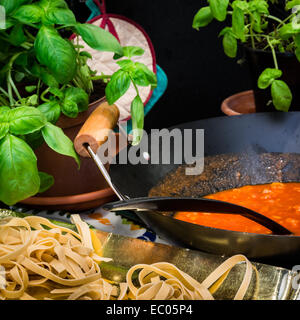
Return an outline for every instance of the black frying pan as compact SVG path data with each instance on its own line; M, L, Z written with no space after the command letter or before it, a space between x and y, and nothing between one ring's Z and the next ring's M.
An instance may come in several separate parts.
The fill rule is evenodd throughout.
M240 167L246 171L249 169L247 179L236 184L232 178L235 174L234 170L224 170L219 174L228 177L220 181L214 176L216 183L211 183L204 193L198 192L198 196L248 184L268 183L275 181L300 181L300 168L297 164L297 155L291 157L284 168L280 168L281 178L277 171L267 172L266 168L270 164L276 166L276 158L282 159L282 155L272 154L270 158L274 157L274 162L268 157L267 153L300 153L300 112L282 113L265 113L207 119L183 124L176 127L180 129L205 129L205 157L210 158L215 156L220 157L225 154L235 154L240 155ZM263 235L230 231L206 227L202 227L202 232L198 234L197 241L191 242L188 234L183 242L177 235L184 230L184 225L180 231L171 224L169 228L161 227L158 216L151 216L139 211L138 216L152 229L160 235L173 239L180 245L199 249L210 253L230 255L242 253L253 259L278 265L289 266L300 263L300 237L294 236ZM124 194L131 198L148 196L150 190L161 182L168 174L180 166L176 164L165 165L161 164L155 165L148 165L142 164L132 165L112 164L110 170L110 175L114 184ZM179 197L183 193L173 195ZM185 192L184 196L192 196ZM175 153L174 148L170 153ZM128 152L127 149L120 152ZM151 156L150 144L149 151Z
M176 126L181 130L186 129L205 129L205 156L209 157L227 154L242 154L242 158L246 161L244 167L252 163L251 159L257 160L261 154L276 153L299 153L300 147L300 113L275 113L255 114L231 117L221 117L197 121ZM218 254L230 255L242 252L250 258L279 265L296 264L300 258L300 237L292 236L265 235L237 232L201 226L202 231L197 233L196 240L192 241L187 233L185 238L181 236L185 231L184 225L179 229L171 223L169 227L162 226L158 215L148 215L142 212L137 212L139 218L158 234L169 239L182 246L196 248L203 251ZM175 170L180 165L174 164L138 164L134 165L128 164L118 164L118 159L130 150L125 148L116 157L116 164L112 164L110 168L110 175L113 183L121 193L126 195L130 198L147 197L151 189L157 185L165 178L167 174ZM271 176L264 176L264 165L260 166L258 160L257 167L250 165L251 171L248 175L247 184L265 183L273 181ZM226 172L221 186L212 182L215 191L232 188L236 186L231 179L226 179ZM287 181L300 181L300 170L294 173L293 164L287 171ZM179 150L173 147L170 151L171 157ZM151 148L150 143L147 150L151 158Z

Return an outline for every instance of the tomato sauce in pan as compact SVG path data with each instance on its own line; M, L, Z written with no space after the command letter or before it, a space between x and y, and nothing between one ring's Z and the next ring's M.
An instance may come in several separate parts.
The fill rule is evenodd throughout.
M300 235L300 183L273 183L261 185L247 186L239 188L224 191L209 195L204 198L206 198L230 202L236 204L246 207L262 214L272 219L288 229L296 235ZM239 215L227 214L204 213L190 212L176 212L175 218L188 222L216 228L236 231L265 234L271 234L271 231L255 222Z

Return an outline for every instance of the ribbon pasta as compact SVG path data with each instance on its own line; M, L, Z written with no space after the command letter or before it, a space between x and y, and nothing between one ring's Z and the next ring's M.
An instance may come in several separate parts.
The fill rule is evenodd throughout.
M4 268L6 284L0 288L0 300L11 299L18 299L27 300L31 299L108 300L112 299L165 300L175 299L182 300L214 300L213 293L220 286L230 270L238 263L245 262L246 268L244 278L239 289L233 299L243 299L247 291L251 281L253 266L244 255L236 255L228 259L215 270L201 283L182 271L172 264L164 262L156 263L150 265L138 264L129 269L126 279L126 283L115 284L102 277L99 262L112 260L98 255L93 247L93 241L91 231L86 223L81 220L79 215L72 215L71 218L78 232L51 223L48 219L36 216L30 216L23 218L12 217L0 220L0 266ZM138 271L138 286L133 275Z

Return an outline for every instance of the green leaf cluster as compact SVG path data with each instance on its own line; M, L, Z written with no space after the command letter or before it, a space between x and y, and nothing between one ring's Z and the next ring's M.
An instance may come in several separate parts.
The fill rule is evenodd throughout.
M7 21L5 30L0 30L0 196L0 201L10 205L46 190L54 184L53 177L38 171L38 161L33 150L43 143L47 143L50 148L63 155L71 157L80 165L80 160L74 149L73 143L56 124L61 115L74 119L88 108L90 95L93 91L93 81L99 79L108 80L108 87L107 91L109 102L113 103L127 91L127 86L131 83L136 87L138 96L138 86L156 86L156 77L146 66L132 62L131 57L142 55L144 51L138 47L122 47L116 38L105 30L93 25L79 23L68 6L65 0L0 0L0 5L5 7ZM124 60L129 60L132 65L130 71L123 67L117 72L111 76L97 75L95 71L91 70L88 63L92 56L79 45L78 38L80 36L87 45L96 50L112 52L116 61L121 66ZM143 126L141 120L141 108L133 107L133 120L139 127ZM73 41L63 35L73 33L78 36ZM133 103L136 107L138 98Z
M272 0L207 0L207 5L200 8L194 17L192 26L197 30L208 25L214 20L225 23L225 25L219 34L222 39L224 53L229 57L234 59L237 55L239 42L246 46L256 49L260 49L272 52L274 63L274 68L268 65L258 80L258 88L265 89L271 86L271 91L273 104L277 110L288 111L292 101L292 94L287 84L282 80L278 79L282 74L277 62L277 52L293 52L300 63L300 0L287 0L285 8L288 13L285 19L272 15L269 11L269 5L271 1L276 7L276 3Z
M61 129L47 121L46 115L37 108L24 106L13 108L2 106L0 109L0 201L4 202L9 205L11 205L27 197L35 195L36 193L44 191L53 185L53 178L45 173L39 173L37 165L37 160L35 155L26 138L35 135L42 135L48 146L57 152L74 158L79 166L79 159L75 151L71 140L65 136Z
M126 93L132 83L136 91L136 96L131 104L131 110L133 133L133 145L137 145L141 141L144 123L144 106L139 94L138 86L145 87L150 86L154 89L157 85L156 75L150 70L149 70L145 64L138 62L134 62L125 58L117 62L120 68L112 77L106 88L106 96L107 100L110 105L114 104L118 99ZM134 54L143 54L135 47L126 47L124 51L124 55L126 54L130 57Z

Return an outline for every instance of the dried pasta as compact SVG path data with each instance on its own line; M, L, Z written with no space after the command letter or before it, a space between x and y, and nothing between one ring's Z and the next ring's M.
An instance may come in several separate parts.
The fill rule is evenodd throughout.
M176 299L181 300L210 300L214 299L211 287L218 281L220 286L224 278L235 264L245 261L246 267L244 278L239 289L233 299L243 299L251 281L253 266L245 256L237 255L226 260L201 283L182 271L172 264L163 262L150 265L138 264L129 269L125 283L113 283L102 277L99 262L112 260L103 257L95 251L90 229L86 223L81 220L79 215L72 215L71 219L75 225L78 232L51 223L48 219L36 216L30 216L23 218L12 217L0 220L0 265L5 269L5 286L0 287L0 299L20 299L24 300L35 299L108 300L117 299L162 300ZM134 280L133 273L138 272L138 286Z

